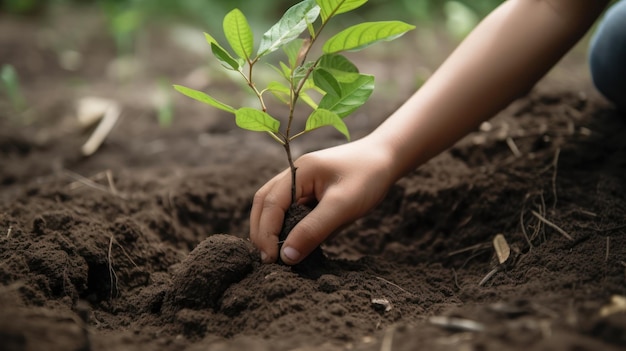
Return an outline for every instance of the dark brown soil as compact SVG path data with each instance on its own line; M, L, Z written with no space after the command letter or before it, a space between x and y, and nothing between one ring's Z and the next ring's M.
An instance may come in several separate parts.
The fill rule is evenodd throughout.
M84 62L75 72L62 69L52 47L34 44L42 33L57 29L66 17L44 25L38 18L18 20L0 17L0 47L0 59L17 67L31 109L20 115L1 99L0 119L0 350L505 350L622 350L626 348L626 308L602 314L614 297L626 297L626 118L595 94L583 76L567 75L574 83L552 76L477 131L396 184L379 207L324 245L325 261L306 273L280 264L262 265L248 240L248 211L255 190L285 166L280 149L266 136L237 131L229 117L177 96L174 125L160 129L148 95L159 76L179 82L206 57L184 52L159 36L150 37L139 56L145 65L132 81L121 82L101 74L115 57L113 46L101 31L83 31L92 40L76 41ZM78 150L89 134L77 128L72 118L74 100L87 94L113 98L123 106L124 116L100 150L91 157L81 157ZM367 133L412 91L406 89L390 98L382 93L348 122L355 136ZM299 146L303 152L341 142L332 131L321 131L317 138L308 138ZM497 233L503 234L514 253L503 265L498 267L492 241ZM391 65L411 67L412 59L404 56ZM562 63L577 73L576 60Z

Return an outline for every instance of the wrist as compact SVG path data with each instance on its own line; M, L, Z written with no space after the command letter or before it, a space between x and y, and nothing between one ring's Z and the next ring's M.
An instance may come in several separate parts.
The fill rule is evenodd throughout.
M403 169L405 166L399 156L400 154L398 146L393 139L380 137L379 135L374 132L360 140L363 144L360 147L369 154L373 164L378 168L382 174L383 180L387 186L390 186L405 175L406 171Z

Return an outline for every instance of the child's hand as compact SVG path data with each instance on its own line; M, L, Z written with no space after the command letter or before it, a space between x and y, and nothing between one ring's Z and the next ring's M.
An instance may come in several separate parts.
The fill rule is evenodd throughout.
M282 247L281 258L286 264L296 264L305 257L333 233L343 226L362 216L381 201L394 180L391 175L392 158L390 152L365 139L304 155L294 162L297 168L296 177L296 198L299 203L318 202L313 211L300 222L291 232ZM290 205L291 197L291 176L289 170L285 170L265 184L255 195L250 218L250 237L255 246L262 252L263 262L274 262L278 256L278 238L285 212Z

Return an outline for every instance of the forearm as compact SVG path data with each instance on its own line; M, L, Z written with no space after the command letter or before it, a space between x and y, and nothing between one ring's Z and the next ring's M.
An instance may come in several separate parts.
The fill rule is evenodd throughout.
M397 179L446 149L533 86L582 36L601 12L607 1L570 0L566 1L509 0L489 15L464 41L425 84L402 106L368 137L389 149L392 160L392 178Z

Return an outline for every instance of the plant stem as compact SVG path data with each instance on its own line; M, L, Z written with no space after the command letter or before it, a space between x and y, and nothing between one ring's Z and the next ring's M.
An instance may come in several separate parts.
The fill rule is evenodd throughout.
M293 138L290 137L290 133L295 111L295 106L306 81L317 65L319 61L319 58L308 70L297 86L298 87L294 87L294 81L293 70L291 76L290 103L290 109L286 131L284 137L284 141L283 145L286 152L291 174L291 204L296 204L296 175L297 167L295 166L291 152L290 143ZM323 22L321 26L315 34L311 36L304 51L300 65L301 66L306 62L306 58L321 31L326 26ZM304 134L302 133L297 133L294 137Z
M242 76L246 82L247 84L253 91L259 100L261 107L261 108L263 112L267 112L267 108L264 102L261 91L259 92L254 83L252 77L254 64L258 61L258 57L253 60L248 60L248 64L249 68L248 72L248 76L246 76L244 72L240 69L239 72Z
M287 157L290 169L291 177L291 204L295 204L296 200L296 175L297 167L295 167L292 156L290 147L290 143L288 139L287 138L284 144L283 144Z

